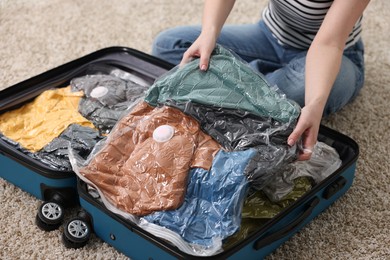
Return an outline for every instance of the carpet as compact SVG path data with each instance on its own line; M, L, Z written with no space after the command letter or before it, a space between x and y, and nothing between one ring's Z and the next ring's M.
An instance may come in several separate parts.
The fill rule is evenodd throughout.
M366 82L362 91L355 101L339 112L323 120L323 124L349 136L358 142L360 149L360 155L357 162L356 177L352 187L345 195L270 255L266 259L390 259L390 171L389 167L390 143L390 107L388 103L390 95L390 79L388 75L390 67L390 28L389 21L390 1L371 1L365 13L363 37L365 42L366 74ZM158 32L171 26L190 24L199 24L201 20L202 0L158 0L126 1L114 0L110 1L94 0L89 1L75 0L0 0L0 90L67 62L102 48L112 46L125 46L149 53L152 41ZM34 220L40 201L4 180L0 178L0 259L126 259L126 257L93 235L87 246L81 249L66 249L61 242L62 229L51 232L43 232L36 227ZM227 23L249 23L257 21L266 1L241 0L237 2Z

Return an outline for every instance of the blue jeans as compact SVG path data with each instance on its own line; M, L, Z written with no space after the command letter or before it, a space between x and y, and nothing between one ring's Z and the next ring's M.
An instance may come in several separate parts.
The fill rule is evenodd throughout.
M305 61L307 50L298 49L283 45L278 42L261 19L258 24L234 25L228 25L224 26L218 39L217 43L231 50L237 54L253 68L263 74L271 86L276 85L287 97L296 101L300 106L304 106L305 78L304 74L305 70ZM360 39L356 44L345 50L342 58L341 67L331 92L324 110L324 117L339 110L356 97L363 85L364 81L364 46ZM201 30L201 26L181 26L164 31L159 34L154 41L152 48L152 54L174 64L179 64L183 54L199 35Z

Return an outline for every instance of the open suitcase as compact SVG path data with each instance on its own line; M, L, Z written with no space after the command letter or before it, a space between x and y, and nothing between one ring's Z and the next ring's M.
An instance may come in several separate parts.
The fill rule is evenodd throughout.
M0 171L0 177L19 187L23 190L44 201L38 210L36 218L36 224L42 229L48 231L58 228L62 223L65 208L74 206L78 204L78 198L76 184L76 176L72 170L53 168L30 156L16 148L16 146L0 138L0 164L2 167ZM0 92L0 114L16 109L29 102L46 90L60 88L67 86L73 78L85 75L92 65L95 69L95 72L99 72L99 67L110 66L136 74L151 84L155 79L173 66L166 62L132 49L121 47L109 47L95 52L70 62L14 85Z
M342 161L342 165L328 177L283 210L273 218L266 221L247 237L225 248L222 252L215 255L202 257L184 253L170 243L148 232L124 218L109 211L89 190L88 185L81 180L71 171L61 171L55 170L34 160L17 150L11 145L0 139L0 162L3 168L0 172L0 176L40 199L44 201L37 214L37 225L44 229L49 230L59 227L62 213L53 214L47 207L62 210L62 207L70 206L80 203L82 209L77 216L66 223L64 228L63 239L66 246L74 248L83 247L87 242L92 231L100 238L132 259L253 259L261 259L270 253L288 239L345 193L351 186L354 178L356 163L359 154L358 145L350 138L325 126L321 126L319 140L336 149ZM1 92L0 105L0 113L14 109L29 101L47 89L66 87L74 77L86 75L90 66L103 65L113 66L136 74L151 83L157 78L172 68L172 65L154 57L132 49L121 47L112 47L97 51L8 88ZM50 216L44 213L50 211Z

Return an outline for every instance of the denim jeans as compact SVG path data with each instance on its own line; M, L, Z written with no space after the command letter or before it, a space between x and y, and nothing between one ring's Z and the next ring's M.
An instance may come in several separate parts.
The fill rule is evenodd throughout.
M241 57L244 61L248 62L250 66L264 75L271 86L277 86L287 97L296 101L300 106L304 107L305 78L304 74L305 70L305 61L307 50L303 50L294 48L280 44L261 19L257 24L233 25L228 25L224 26L218 39L217 43L231 50ZM363 85L364 81L364 47L361 39L356 44L345 50L342 58L341 67L332 89L324 110L324 116L328 115L339 110L356 97ZM164 31L159 34L154 41L152 48L153 55L168 61L174 64L179 64L183 54L199 35L201 31L201 26L181 26Z

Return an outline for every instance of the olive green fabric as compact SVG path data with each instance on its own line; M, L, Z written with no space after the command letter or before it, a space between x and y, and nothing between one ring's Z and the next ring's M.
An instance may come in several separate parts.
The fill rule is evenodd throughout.
M244 62L227 49L217 45L211 57L209 67L207 71L201 71L199 68L199 60L195 60L181 67L176 67L160 78L154 83L146 94L145 101L154 106L164 103L169 100L174 100L177 102L192 102L219 107L249 111L257 115L265 117L270 117L284 123L295 121L300 113L300 107L296 102L287 99L277 91L269 86L262 75L250 68L248 64Z
M243 218L241 221L241 225L239 231L234 234L223 241L223 249L226 250L233 247L238 243L242 242L243 241L255 232L260 230L269 220L270 219L263 219L247 218Z
M293 202L302 196L308 191L312 188L311 178L306 177L299 177L294 180L294 189L281 200L277 202L273 202L267 198L267 196L261 191L257 191L249 196L245 201L242 212L242 218L264 218L268 219L272 218Z
M294 180L294 189L279 202L271 202L262 191L258 191L252 194L245 200L242 212L242 218L239 231L225 240L222 246L225 250L244 240L253 233L258 231L271 219L279 213L285 208L305 194L308 191L312 188L311 178L307 177L299 177Z

